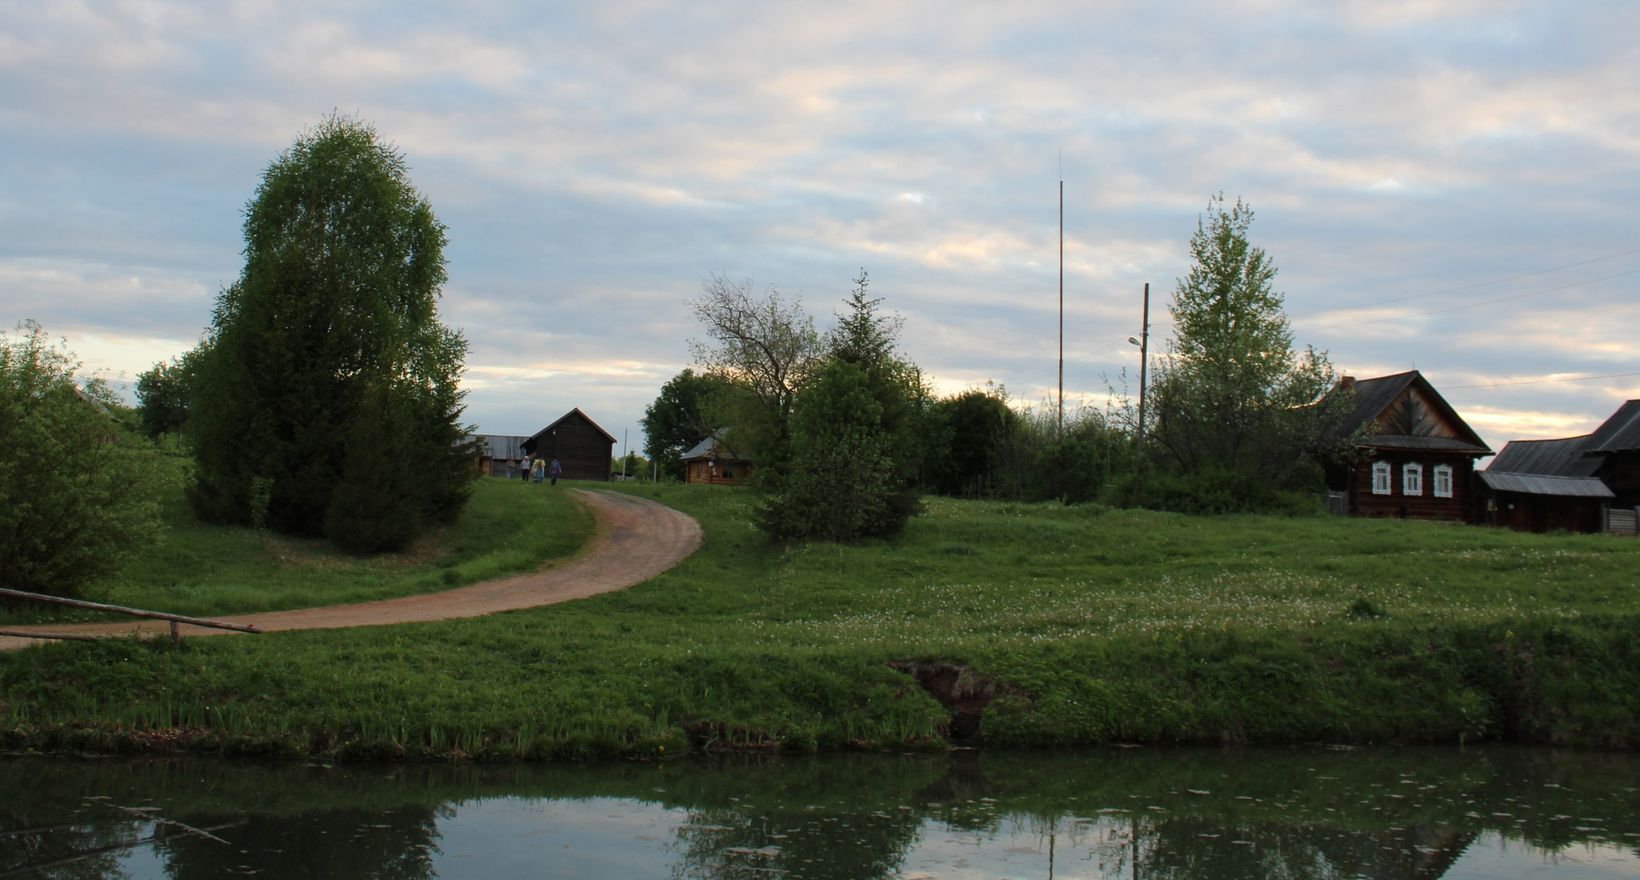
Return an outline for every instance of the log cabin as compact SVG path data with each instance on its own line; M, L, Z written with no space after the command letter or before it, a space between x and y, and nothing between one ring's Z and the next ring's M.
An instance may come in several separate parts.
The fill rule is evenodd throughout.
M1417 370L1359 381L1345 375L1332 393L1354 393L1354 408L1339 426L1339 438L1348 438L1354 452L1353 461L1327 467L1329 490L1346 494L1348 511L1351 515L1465 521L1470 518L1474 466L1476 459L1493 454L1485 443Z
M708 437L680 457L685 466L685 483L720 485L734 485L744 483L751 475L753 464L750 460L738 455L718 438Z

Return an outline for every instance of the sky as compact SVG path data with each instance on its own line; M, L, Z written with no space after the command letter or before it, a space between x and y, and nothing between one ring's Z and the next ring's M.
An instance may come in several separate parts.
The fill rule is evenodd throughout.
M34 319L68 342L84 369L118 385L197 344L217 296L241 271L243 211L268 163L332 111L368 122L407 158L411 180L449 230L440 318L468 338L467 419L483 433L532 434L575 406L640 449L642 413L664 382L691 363L689 340L704 336L689 307L714 275L798 297L824 329L864 268L885 309L903 316L902 349L946 394L998 382L1020 405L1053 406L1058 372L1061 180L1066 407L1103 407L1111 388L1136 395L1142 289L1150 284L1153 354L1166 350L1170 296L1189 268L1188 242L1213 193L1253 206L1251 240L1273 260L1297 343L1326 351L1338 370L1363 379L1418 368L1489 443L1587 433L1640 389L1640 3L1566 0L939 3L631 2L99 2L0 0L0 322Z

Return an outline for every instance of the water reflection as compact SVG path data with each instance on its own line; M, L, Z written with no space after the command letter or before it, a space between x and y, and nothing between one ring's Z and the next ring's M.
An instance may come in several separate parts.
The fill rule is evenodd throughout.
M1422 750L1219 752L1130 750L1079 753L765 758L574 767L305 767L174 760L124 761L0 759L0 878L302 876L401 879L482 876L738 878L1163 878L1371 878L1379 880L1537 876L1563 879L1640 877L1640 758L1498 748L1460 752Z

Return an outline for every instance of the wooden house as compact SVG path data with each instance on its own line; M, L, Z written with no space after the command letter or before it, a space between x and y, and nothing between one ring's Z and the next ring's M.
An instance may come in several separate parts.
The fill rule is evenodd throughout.
M1640 509L1640 400L1629 400L1591 434L1559 439L1510 442L1480 475L1484 496L1479 516L1483 522L1531 531L1615 531L1633 534Z
M579 408L575 408L524 441L521 448L533 458L541 458L549 461L555 458L561 463L563 479L605 481L611 480L612 452L616 439L598 425Z
M1469 520L1471 510L1472 476L1476 459L1493 453L1480 437L1417 370L1359 381L1345 375L1333 393L1354 393L1354 408L1339 426L1339 439L1350 438L1354 461L1328 468L1329 489L1346 496L1348 513L1361 516Z
M685 466L685 483L724 485L733 485L745 482L752 474L753 462L737 454L717 437L709 437L685 453L681 459Z

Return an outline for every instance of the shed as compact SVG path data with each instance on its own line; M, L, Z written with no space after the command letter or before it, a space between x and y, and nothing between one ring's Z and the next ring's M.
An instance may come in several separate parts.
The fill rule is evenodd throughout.
M1346 495L1349 513L1364 516L1469 520L1471 508L1471 484L1475 460L1493 452L1419 371L1412 371L1359 381L1345 375L1332 393L1355 393L1355 406L1338 428L1338 439L1350 438L1355 451L1352 464L1330 466L1328 476L1329 489Z
M1482 514L1486 521L1531 530L1619 531L1633 534L1640 512L1640 407L1640 400L1629 400L1591 434L1567 438L1508 442L1484 473L1499 475L1494 481L1512 482L1518 478L1555 478L1549 482L1533 482L1538 489L1569 488L1576 494L1540 492L1514 493L1507 497L1495 489ZM1604 494L1593 488L1598 483Z
M607 481L611 479L612 452L616 439L577 407L525 440L522 445L523 451L534 457L559 460L564 479Z
M685 482L718 485L733 485L743 483L750 477L754 464L748 459L738 454L718 437L708 437L686 452L680 459L685 464Z
M1480 517L1483 522L1523 531L1543 532L1559 530L1593 533L1605 528L1606 506L1613 497L1611 490L1597 478L1518 473L1502 471L1490 467L1478 473L1482 508Z
M523 444L530 438L520 435L505 435L479 434L468 438L476 443L478 451L478 470L481 475L509 478L518 476L519 466L524 455Z

